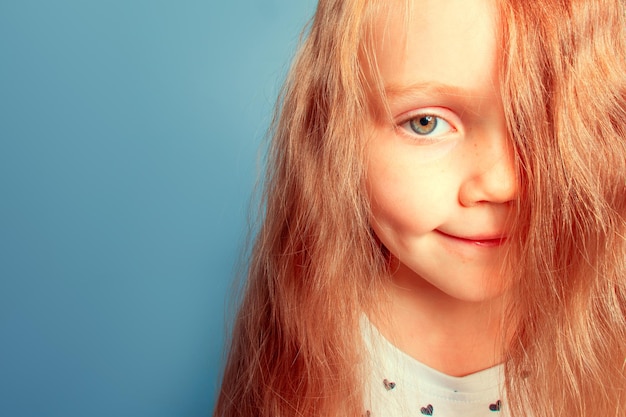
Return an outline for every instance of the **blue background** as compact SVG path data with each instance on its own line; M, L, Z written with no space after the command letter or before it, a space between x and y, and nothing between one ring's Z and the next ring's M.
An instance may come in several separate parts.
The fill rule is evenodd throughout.
M0 416L210 416L222 363L228 293L246 232L250 196L260 170L260 148L276 95L303 27L315 8L314 0L167 1L161 0L0 0Z

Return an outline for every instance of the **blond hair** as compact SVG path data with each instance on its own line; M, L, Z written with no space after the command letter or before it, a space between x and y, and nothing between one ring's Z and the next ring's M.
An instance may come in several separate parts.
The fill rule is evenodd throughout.
M626 8L621 0L584 1L580 0L535 2L507 0L500 2L503 26L502 81L503 101L510 133L517 153L522 188L517 226L519 252L513 257L520 271L513 307L521 322L507 362L508 392L516 415L524 415L522 410L534 409L537 416L626 416L626 237Z
M507 390L512 416L617 416L626 412L626 318L626 82L625 7L621 1L504 1L499 1L502 27L501 86L509 133L515 149L521 190L515 227L510 269L519 275L510 297L517 331L506 357ZM385 8L384 2L360 0L322 0L279 99L267 168L262 221L251 258L246 286L235 328L214 416L354 416L363 414L361 339L358 323L361 314L370 308L386 272L386 255L368 226L369 208L364 186L364 144L367 124L385 101L373 54L374 20Z

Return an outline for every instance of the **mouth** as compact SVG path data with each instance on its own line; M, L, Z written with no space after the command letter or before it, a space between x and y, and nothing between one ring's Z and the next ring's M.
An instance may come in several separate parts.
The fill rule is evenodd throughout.
M476 246L485 247L497 247L503 245L507 240L506 236L500 235L488 235L466 236L459 236L453 235L443 232L437 229L436 232L445 237L453 240L458 242Z

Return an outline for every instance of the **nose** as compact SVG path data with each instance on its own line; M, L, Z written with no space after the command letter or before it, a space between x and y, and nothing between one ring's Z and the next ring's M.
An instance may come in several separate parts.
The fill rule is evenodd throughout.
M459 201L463 206L470 207L485 202L501 204L515 200L518 195L518 182L516 176L514 164L514 153L512 145L508 140L501 136L490 140L484 140L476 142L470 160L466 161L466 174L459 190Z

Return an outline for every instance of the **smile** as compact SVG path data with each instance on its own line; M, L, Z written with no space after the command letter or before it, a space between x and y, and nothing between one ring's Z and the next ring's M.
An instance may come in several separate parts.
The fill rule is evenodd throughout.
M466 244L471 245L483 247L497 247L503 245L506 241L506 237L501 235L482 236L466 237L456 236L448 234L439 230L434 230L439 234L447 238L457 242Z

